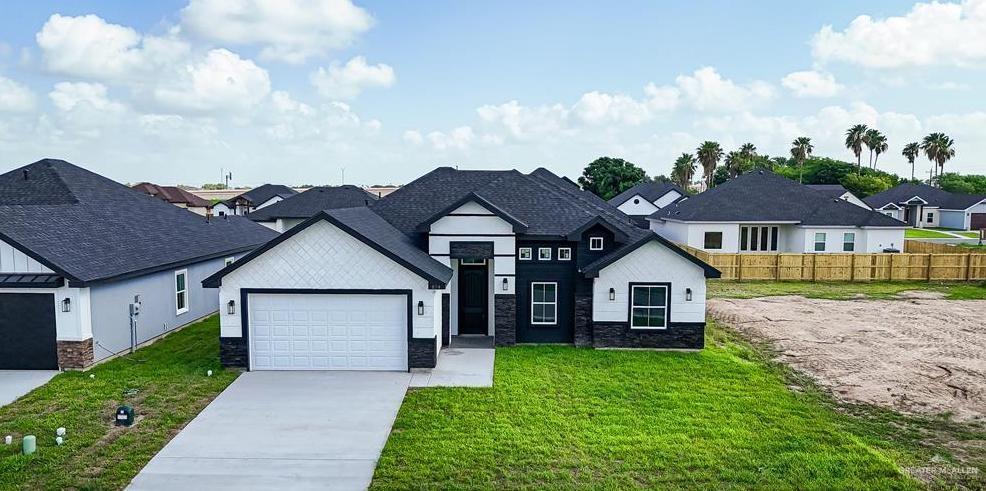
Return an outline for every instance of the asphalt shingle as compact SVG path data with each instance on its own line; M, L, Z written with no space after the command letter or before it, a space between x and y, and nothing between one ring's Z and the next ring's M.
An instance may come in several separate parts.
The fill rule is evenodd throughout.
M379 199L376 195L371 194L356 186L349 185L335 187L329 186L315 187L272 204L248 214L247 218L256 221L271 221L281 218L308 218L323 210L364 206Z
M986 199L986 195L975 195L952 193L924 184L904 183L888 190L865 198L864 201L873 208L881 208L890 203L899 205L912 198L919 197L925 201L931 206L936 206L942 209L964 210Z

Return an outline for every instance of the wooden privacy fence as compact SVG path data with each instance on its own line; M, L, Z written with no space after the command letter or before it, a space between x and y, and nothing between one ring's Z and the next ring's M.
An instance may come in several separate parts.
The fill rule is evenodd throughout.
M721 271L723 280L754 281L762 280L770 281L986 281L986 253L952 253L948 254L930 253L925 254L907 253L820 253L812 254L790 253L710 253L686 246L682 246L689 252Z
M926 254L930 253L953 254L960 254L972 251L958 247L954 245L913 240L905 240L904 253L913 253Z

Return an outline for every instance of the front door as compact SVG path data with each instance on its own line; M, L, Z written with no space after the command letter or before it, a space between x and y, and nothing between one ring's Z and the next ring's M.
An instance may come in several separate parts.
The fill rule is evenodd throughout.
M458 334L473 334L486 335L488 331L488 309L489 303L488 292L488 276L487 265L460 265L458 283Z

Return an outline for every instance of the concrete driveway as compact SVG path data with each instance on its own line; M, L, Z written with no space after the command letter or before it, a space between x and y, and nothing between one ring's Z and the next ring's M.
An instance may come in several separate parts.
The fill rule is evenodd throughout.
M38 387L45 384L52 378L59 373L57 370L0 370L0 407L8 404Z
M386 442L409 383L411 374L396 372L281 372L245 372L154 457L132 482L129 489L143 490L176 489L365 489L370 483L377 460Z

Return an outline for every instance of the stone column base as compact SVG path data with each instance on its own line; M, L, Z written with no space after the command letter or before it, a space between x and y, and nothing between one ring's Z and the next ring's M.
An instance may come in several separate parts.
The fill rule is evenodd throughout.
M60 369L83 369L91 366L94 362L93 339L91 338L81 341L56 341L56 345L58 364Z
M434 368L437 364L437 343L439 341L435 338L411 338L408 342L408 356L409 368Z
M248 345L246 338L240 337L220 337L220 359L222 367L247 369L249 368Z
M495 344L498 346L510 346L516 344L516 318L517 314L516 303L516 295L498 294L494 296L494 324Z

